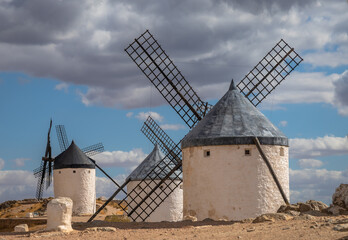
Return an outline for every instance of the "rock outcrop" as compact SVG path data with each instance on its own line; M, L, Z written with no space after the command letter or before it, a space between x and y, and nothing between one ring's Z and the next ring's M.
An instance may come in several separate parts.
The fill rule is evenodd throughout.
M340 185L336 190L332 197L332 201L333 205L338 206L342 208L344 208L348 210L348 184L340 184Z
M298 215L302 213L306 213L312 215L320 215L320 213L321 213L325 214L328 207L325 203L318 201L313 200L309 200L304 203L300 202L295 204L286 205L282 205L278 210L277 212L280 213L285 213L294 216Z

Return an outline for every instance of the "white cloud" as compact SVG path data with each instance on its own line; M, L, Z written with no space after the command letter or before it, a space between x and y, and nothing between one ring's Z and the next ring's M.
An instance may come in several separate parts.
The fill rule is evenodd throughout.
M293 158L300 159L311 158L320 156L341 155L348 155L348 137L323 136L325 137L319 137L315 139L310 139L298 138L290 139L290 157Z
M318 168L322 166L323 164L323 162L319 160L313 159L301 159L298 161L298 165L299 164L301 168Z
M120 151L111 151L113 152L106 151L94 156L93 159L97 161L97 164L101 166L102 167L124 167L130 169L132 169L139 165L146 157L147 155L140 149L134 149L128 152Z
M163 124L159 126L164 130L172 130L176 131L181 129L185 129L186 127L184 125L180 124Z
M109 179L105 177L96 177L96 196L99 197L103 196L107 198L108 198L117 190L117 186ZM127 176L125 175L119 175L117 176L112 178L120 185L122 185L125 180ZM121 191L115 198L117 199L121 199L125 197L125 194Z
M17 158L12 161L14 161L16 166L19 167L23 167L25 165L25 161L31 160L28 158Z
M279 126L284 127L286 127L288 123L287 121L280 121L279 124Z
M156 121L161 122L163 121L163 117L158 113L157 112L153 112L149 111L151 112L139 112L135 117L140 120L142 121L146 121L146 120L149 116Z
M278 86L276 90L267 97L262 104L262 107L269 109L276 105L287 103L318 103L325 102L323 103L333 104L334 100L334 82L339 78L338 74L327 75L323 72L305 73L294 72L283 82Z
M61 83L56 85L55 88L55 89L60 91L61 90L65 91L63 92L68 92L69 84L68 84L64 82Z
M294 170L290 169L290 176L291 202L293 203L301 201L303 202L310 199L322 201L328 204L332 203L332 195L337 187L342 183L347 183L348 179L348 170L342 171L338 171L323 169L308 169Z
M130 118L135 114L132 112L128 112L126 115L126 117Z
M27 198L36 198L36 193L37 179L35 179L31 171L15 170L11 170L7 171L0 171L0 203L9 200L21 200ZM44 190L44 197L53 196L52 186L47 190L49 191Z
M0 159L0 170L4 167L5 163L5 162L1 157Z

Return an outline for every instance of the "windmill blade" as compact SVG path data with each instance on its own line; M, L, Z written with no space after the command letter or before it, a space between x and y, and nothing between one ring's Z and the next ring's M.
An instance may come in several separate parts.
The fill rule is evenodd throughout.
M176 144L175 143L163 130L156 122L156 121L151 118L151 116L149 116L142 126L141 130L146 137L155 145L158 144L162 151L165 155L172 153L172 149L175 149Z
M166 155L164 159L155 166L155 168L150 171L148 175L135 186L120 203L123 209L128 211L127 215L135 221L139 220L145 221L162 203L175 189L181 185L182 181L182 160L182 151L181 153L180 142L171 152ZM170 161L166 161L165 159L170 159ZM161 179L159 183L157 179Z
M102 143L98 143L93 145L92 145L88 147L81 149L83 153L84 152L88 157L90 157L97 154L102 152L104 151L104 147Z
M37 168L33 170L34 177L36 178L40 177L41 173L42 175L43 167L43 163L42 161L40 167Z
M119 205L126 213L128 210L128 216L135 221L139 219L145 221L161 204L182 182L181 176L182 174L181 165L182 167L180 143L172 149L171 153L168 153L163 160L156 165L133 189L131 192L127 193L125 197L120 201ZM130 179L127 179L103 205L96 212L87 222L90 222L99 214L101 210L105 208L109 202L117 196L121 191L125 192L125 189ZM165 161L164 159L170 159L170 161ZM161 179L160 183L155 181Z
M198 121L202 119L212 106L207 103L202 101L197 94L188 83L184 77L161 47L148 30L146 30L140 37L135 39L125 50L127 53L136 64L157 89L166 100L174 109L191 129Z
M56 125L56 131L60 147L60 148L62 152L66 150L69 146L69 144L67 136L64 125Z
M249 100L255 107L262 102L266 97L268 95L286 78L303 60L295 51L293 47L292 49L282 38L267 54L242 80L238 83L237 87Z
M36 194L36 197L39 201L42 197L42 196L44 188L44 184L46 183L46 189L50 186L52 179L51 181L52 175L51 177L52 165L52 160L53 162L51 151L50 136L52 125L52 120L51 118L49 128L47 136L47 142L46 146L45 155L42 159L41 164L40 162L40 167L34 170L34 174L35 178L38 178ZM49 176L47 178L46 172L47 166L48 168L48 174Z
M48 170L49 168L48 173L48 177L46 177L46 189L48 189L51 184L53 179L52 174L52 168L53 170L52 162L50 161L48 161Z
M38 182L37 184L36 199L38 200L42 199L43 192L44 188L44 185L46 174L45 175L46 169L47 161L44 161L40 164L42 164L42 170L40 175L39 176Z

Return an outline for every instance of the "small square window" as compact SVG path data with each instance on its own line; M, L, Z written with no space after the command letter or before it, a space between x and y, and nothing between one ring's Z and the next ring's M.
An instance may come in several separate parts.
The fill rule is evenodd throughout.
M210 157L210 150L204 150L204 157Z
M59 174L61 174L61 171L59 171Z
M76 173L76 170L73 170L73 173Z
M251 150L249 149L245 149L245 156L251 156Z

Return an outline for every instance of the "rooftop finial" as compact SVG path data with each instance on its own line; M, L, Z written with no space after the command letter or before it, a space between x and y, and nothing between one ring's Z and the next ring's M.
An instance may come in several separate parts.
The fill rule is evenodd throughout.
M232 79L229 89L230 90L236 90L237 89L234 83L234 80Z

